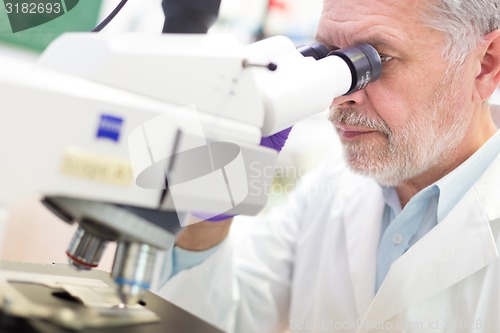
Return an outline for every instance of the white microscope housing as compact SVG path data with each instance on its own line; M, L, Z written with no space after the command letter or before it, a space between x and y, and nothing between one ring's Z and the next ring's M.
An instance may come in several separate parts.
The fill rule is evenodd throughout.
M54 41L42 55L35 69L26 73L8 72L0 76L0 98L3 110L0 123L2 163L0 170L0 203L6 205L23 196L35 193L43 194L45 205L69 223L77 222L80 226L67 251L70 262L79 269L89 269L96 266L107 241L117 241L118 245L112 275L118 286L118 293L125 304L136 302L149 286L156 250L172 247L177 232L188 223L188 213L194 211L209 217L221 214L257 214L265 204L272 179L265 170L274 167L277 151L259 145L261 138L282 130L308 116L325 110L335 97L363 88L380 75L380 57L369 45L328 56L328 49L317 57L304 56L286 37L277 37L244 46L228 35L165 35L70 33Z

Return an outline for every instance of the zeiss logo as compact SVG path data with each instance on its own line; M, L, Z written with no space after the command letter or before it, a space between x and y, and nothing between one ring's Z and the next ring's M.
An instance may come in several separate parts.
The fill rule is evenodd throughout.
M118 142L120 138L120 135L123 122L123 118L118 117L109 115L101 115L99 124L96 136L98 138L109 139L113 141Z

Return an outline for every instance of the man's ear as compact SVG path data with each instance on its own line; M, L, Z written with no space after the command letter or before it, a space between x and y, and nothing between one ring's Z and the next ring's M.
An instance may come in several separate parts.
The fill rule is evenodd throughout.
M483 101L487 100L498 86L500 79L500 28L490 33L485 36L486 48L481 60L481 72L476 78L476 85L477 91Z

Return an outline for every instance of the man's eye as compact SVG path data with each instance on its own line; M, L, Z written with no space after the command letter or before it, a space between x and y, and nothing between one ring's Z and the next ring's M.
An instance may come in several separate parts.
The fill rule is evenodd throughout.
M384 54L379 54L380 56L381 62L384 63L385 63L395 58L392 57Z

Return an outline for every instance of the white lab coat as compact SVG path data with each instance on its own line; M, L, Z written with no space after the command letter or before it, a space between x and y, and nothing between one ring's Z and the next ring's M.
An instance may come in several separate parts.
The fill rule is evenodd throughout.
M325 165L317 172L308 175L286 205L273 211L266 219L256 223L252 235L235 244L227 239L217 252L200 265L179 273L157 291L160 295L228 332L255 333L290 331L297 332L500 332L500 263L497 250L500 226L500 158L498 156L482 177L465 195L447 217L411 248L393 264L378 293L374 295L376 256L384 203L380 187L371 180L351 173L343 167Z

